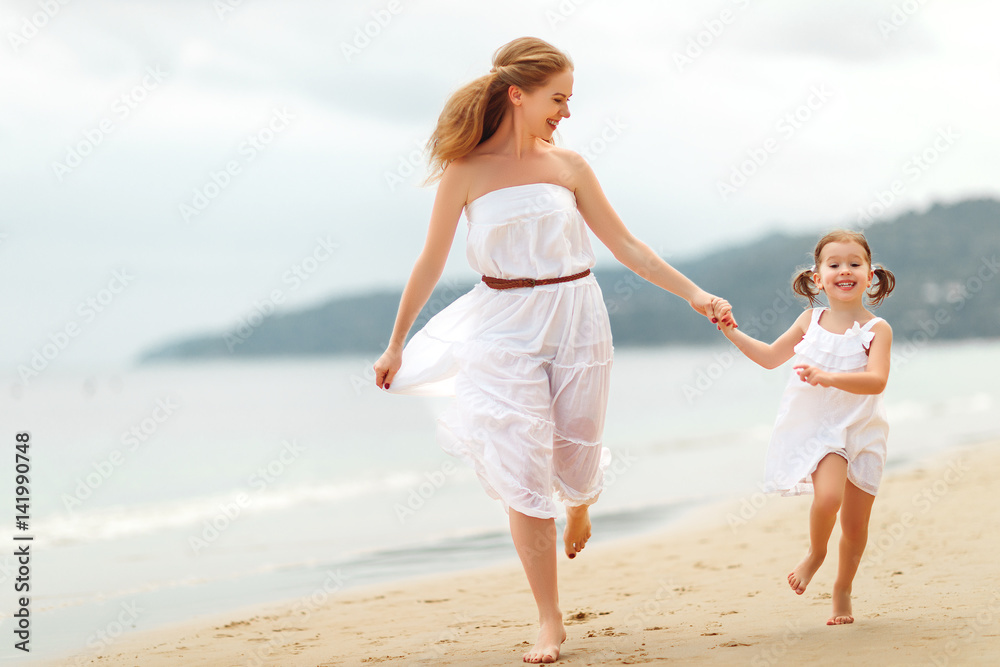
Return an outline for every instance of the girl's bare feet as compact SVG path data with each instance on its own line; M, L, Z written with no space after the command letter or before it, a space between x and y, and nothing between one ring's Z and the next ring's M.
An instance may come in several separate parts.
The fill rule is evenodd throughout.
M565 552L570 559L575 558L576 554L584 548L586 543L591 536L591 523L589 517L588 505L566 506L567 523L564 532Z
M561 645L567 637L562 620L553 622L542 624L539 631L538 640L532 650L524 654L523 661L529 663L552 663L559 659Z
M808 584L811 580L813 576L823 562L825 555L814 554L811 549L806 557L799 563L787 577L788 583L795 593L800 595L804 593Z
M827 625L852 624L854 620L852 615L851 592L851 588L839 588L835 585L833 591L832 599L833 603L833 613L831 617L827 622Z

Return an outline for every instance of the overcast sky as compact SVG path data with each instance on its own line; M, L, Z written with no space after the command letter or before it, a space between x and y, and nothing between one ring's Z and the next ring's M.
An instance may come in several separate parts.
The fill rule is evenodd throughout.
M928 2L897 0L663 2L572 0L545 2L175 0L171 2L5 0L0 11L0 278L7 321L0 330L0 363L12 376L48 344L48 368L126 365L143 349L187 334L226 330L258 308L295 308L376 287L402 287L423 242L434 189L419 186L425 168L419 154L449 93L488 70L494 49L520 35L540 36L568 52L576 64L572 117L561 124L557 142L587 155L613 205L634 232L667 259L691 256L778 229L805 230L858 222L860 210L880 219L937 202L998 195L1000 142L996 88L1000 71L1000 5L990 1ZM464 257L463 221L445 274L450 279L476 279ZM597 240L599 265L614 261Z

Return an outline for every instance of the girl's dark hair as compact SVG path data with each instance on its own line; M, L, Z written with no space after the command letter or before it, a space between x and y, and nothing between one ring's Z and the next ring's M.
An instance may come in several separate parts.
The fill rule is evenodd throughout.
M820 239L815 248L813 255L814 266L799 270L792 278L792 288L793 292L808 299L812 307L818 303L818 291L813 280L813 276L818 270L822 250L827 244L835 242L855 242L864 249L869 266L872 266L871 251L864 233L839 229L830 232ZM895 286L895 278L892 272L881 266L873 267L875 281L867 293L871 301L871 306L878 306L893 290Z

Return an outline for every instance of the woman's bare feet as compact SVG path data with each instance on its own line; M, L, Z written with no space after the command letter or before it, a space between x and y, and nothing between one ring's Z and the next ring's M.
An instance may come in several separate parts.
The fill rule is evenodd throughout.
M799 563L787 577L788 583L795 593L800 595L804 593L809 582L824 560L825 555L814 554L811 549L806 557Z
M575 558L576 554L584 548L586 543L591 536L591 523L589 517L589 509L587 505L566 506L567 523L564 532L565 552L570 559Z
M563 623L559 620L551 623L543 623L540 628L537 642L530 652L524 654L523 661L529 663L552 663L559 659L561 645L567 637Z
M833 613L831 617L827 622L827 625L852 624L855 621L852 615L851 592L851 588L839 588L835 585L833 591L832 599L833 603Z

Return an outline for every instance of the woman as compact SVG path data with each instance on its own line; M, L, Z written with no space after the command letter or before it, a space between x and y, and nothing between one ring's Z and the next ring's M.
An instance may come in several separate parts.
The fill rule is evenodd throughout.
M558 602L554 495L566 505L565 552L571 559L583 549L591 533L588 506L597 500L610 456L601 443L613 352L610 327L601 291L590 269L595 263L585 224L619 261L645 279L687 300L695 310L711 319L724 302L700 289L630 233L605 197L591 168L579 154L553 145L552 136L559 123L570 116L568 105L573 86L573 66L568 56L538 38L518 38L496 51L491 72L460 89L446 104L429 143L432 181L439 181L426 242L403 293L389 345L374 366L377 386L393 393L455 395L455 400L438 421L441 447L472 465L489 495L501 500L508 513L512 537L538 607L540 629L536 645L522 659L532 663L556 661L566 635ZM483 274L483 281L428 321L403 349L406 335L439 280L463 209L469 222L467 254L473 268Z

